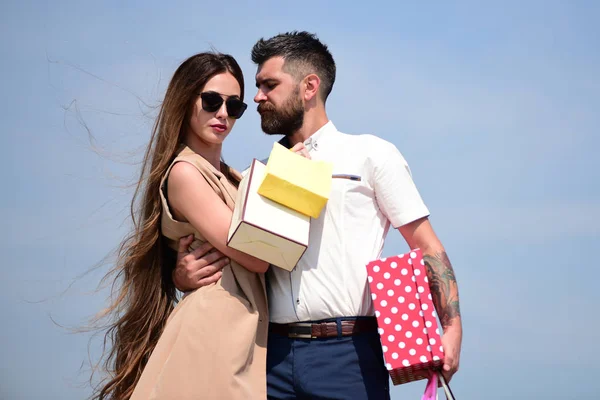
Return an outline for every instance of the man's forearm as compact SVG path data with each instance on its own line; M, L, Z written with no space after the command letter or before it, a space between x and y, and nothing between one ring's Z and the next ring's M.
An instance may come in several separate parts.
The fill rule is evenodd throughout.
M461 328L459 299L457 281L450 260L444 250L425 249L423 257L426 267L429 284L433 299L434 304L438 313L442 326L444 330L452 326Z

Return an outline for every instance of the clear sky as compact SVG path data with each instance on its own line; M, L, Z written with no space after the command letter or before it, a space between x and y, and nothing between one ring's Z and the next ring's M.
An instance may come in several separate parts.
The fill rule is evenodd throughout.
M267 155L274 138L263 135L253 101L255 68L249 52L256 39L295 29L315 32L332 50L339 73L328 106L329 117L343 133L373 133L394 143L409 162L416 183L432 213L431 220L453 261L460 289L465 335L460 370L451 384L459 399L573 399L597 397L600 372L598 262L593 256L600 248L600 137L600 3L591 1L414 2L404 1L243 2L135 1L5 1L0 3L0 155L2 230L0 244L4 257L0 287L0 399L81 399L88 395L88 334L71 334L51 321L70 327L81 326L105 304L106 291L93 292L107 265L81 277L115 248L128 229L127 211L141 155L166 86L176 67L190 55L212 48L235 55L245 72L249 109L225 143L224 158L238 170ZM424 382L392 388L393 400L421 398ZM394 231L388 237L383 254L392 255L407 250L399 234ZM89 352L98 355L98 342L92 341ZM96 139L90 144L86 126Z

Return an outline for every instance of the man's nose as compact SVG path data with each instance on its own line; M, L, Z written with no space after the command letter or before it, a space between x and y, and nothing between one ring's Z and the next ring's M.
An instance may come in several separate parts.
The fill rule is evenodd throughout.
M259 103L266 100L267 98L263 91L259 89L257 93L254 98L254 102L257 103Z

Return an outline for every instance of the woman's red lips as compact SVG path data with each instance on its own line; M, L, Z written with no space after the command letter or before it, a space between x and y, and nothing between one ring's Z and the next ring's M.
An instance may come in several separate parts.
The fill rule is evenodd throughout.
M211 125L211 127L219 131L225 131L227 129L226 125L220 124L215 124Z

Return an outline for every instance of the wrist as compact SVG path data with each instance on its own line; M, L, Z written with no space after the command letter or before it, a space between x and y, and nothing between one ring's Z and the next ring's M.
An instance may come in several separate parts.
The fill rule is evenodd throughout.
M171 276L173 284L174 284L175 288L181 292L184 292L189 291L189 288L185 287L185 285L182 285L181 282L178 281L177 276L174 269L173 273L172 271L172 276Z

